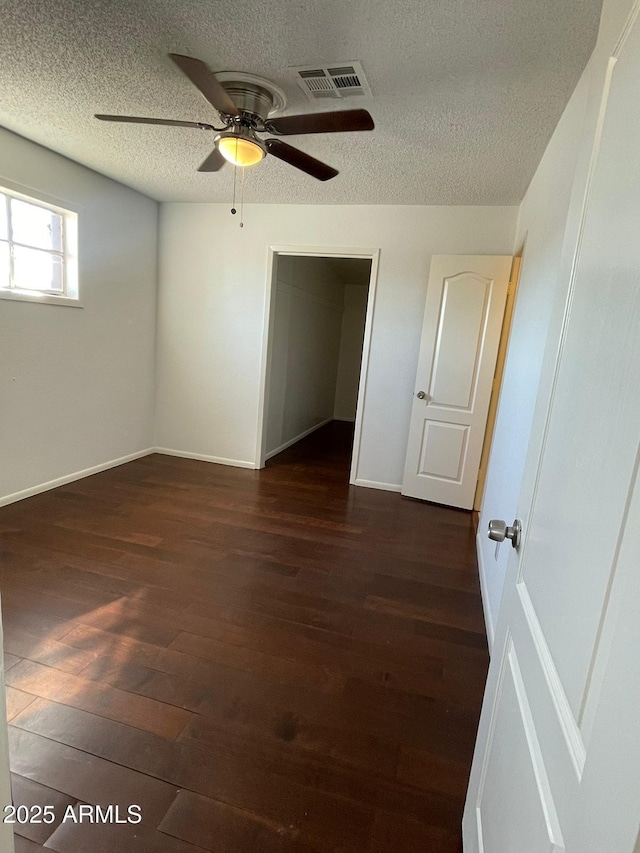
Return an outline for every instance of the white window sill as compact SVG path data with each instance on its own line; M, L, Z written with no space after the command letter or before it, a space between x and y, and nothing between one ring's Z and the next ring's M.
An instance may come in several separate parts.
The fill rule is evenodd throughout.
M67 307L80 308L84 307L79 299L67 296L34 291L11 289L0 289L0 299L62 306Z

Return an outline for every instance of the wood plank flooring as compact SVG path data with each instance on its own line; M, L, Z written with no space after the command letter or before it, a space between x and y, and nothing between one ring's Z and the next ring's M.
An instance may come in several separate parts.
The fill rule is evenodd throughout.
M459 853L461 816L488 661L478 584L472 515L405 499L396 494L347 486L351 435L349 426L334 422L273 459L260 473L156 454L0 509L1 581L14 803L55 806L56 823L18 825L17 851L180 853ZM63 823L64 809L82 804L142 808L141 824Z

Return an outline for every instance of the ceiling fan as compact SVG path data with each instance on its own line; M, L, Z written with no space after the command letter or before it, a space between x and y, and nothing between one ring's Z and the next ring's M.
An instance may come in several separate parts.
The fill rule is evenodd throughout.
M329 180L338 174L337 170L277 138L260 139L257 134L268 133L283 136L313 133L347 132L371 130L375 127L371 116L364 108L324 113L316 113L270 118L269 114L284 106L284 94L270 82L251 75L226 73L216 76L203 61L190 57L171 53L170 58L218 112L224 126L216 127L208 123L167 119L97 114L96 118L103 121L124 122L189 127L216 132L215 146L212 152L197 169L202 172L216 172L228 161L235 165L246 166L254 165L270 154L321 181Z

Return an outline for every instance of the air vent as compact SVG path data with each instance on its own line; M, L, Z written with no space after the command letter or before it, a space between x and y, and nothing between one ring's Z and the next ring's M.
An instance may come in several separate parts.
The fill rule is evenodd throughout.
M289 68L290 73L295 77L296 81L307 97L311 101L330 98L337 99L344 99L354 97L361 99L372 99L372 94L359 61L322 66L303 66Z

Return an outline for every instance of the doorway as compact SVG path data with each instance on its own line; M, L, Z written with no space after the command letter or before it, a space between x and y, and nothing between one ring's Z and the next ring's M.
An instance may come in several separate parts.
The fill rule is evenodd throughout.
M363 250L272 247L270 251L263 346L263 363L256 467L262 468L273 458L321 429L328 436L339 436L342 446L347 435L350 446L349 482L353 483L357 476L358 461L377 273L378 250Z

